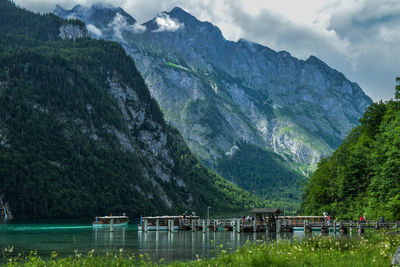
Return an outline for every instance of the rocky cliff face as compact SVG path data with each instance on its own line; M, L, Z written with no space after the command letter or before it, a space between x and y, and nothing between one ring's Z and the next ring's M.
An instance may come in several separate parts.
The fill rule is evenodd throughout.
M60 26L60 30L59 37L60 37L65 40L65 39L70 40L74 40L82 38L88 38L89 36L88 30L86 28L79 25L67 24Z
M124 12L115 8L103 7L101 12L115 12L108 22L92 20L99 9L93 8L81 13L77 7L69 11L58 7L54 13L63 17L78 18L92 25L92 35L120 42L134 59L152 94L157 100L167 119L180 130L192 150L203 160L212 166L218 163L219 158L230 151L237 141L244 141L262 148L270 149L284 157L295 168L304 174L311 170L320 158L331 153L340 143L350 129L355 126L366 108L371 102L358 85L349 81L344 75L331 68L317 58L312 56L306 60L300 60L291 56L288 52L276 52L264 46L244 40L233 42L225 40L220 30L209 22L202 22L179 8L175 8L170 12L164 12L152 20L141 25Z

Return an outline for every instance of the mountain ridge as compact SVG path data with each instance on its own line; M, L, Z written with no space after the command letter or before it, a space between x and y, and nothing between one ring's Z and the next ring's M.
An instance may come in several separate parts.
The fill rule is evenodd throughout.
M314 56L304 60L292 57L289 52L283 51L277 52L265 46L241 39L236 42L226 40L219 28L208 22L202 22L179 7L167 12L162 12L153 19L141 25L147 27L138 33L129 27L119 28L123 34L115 34L116 30L108 26L98 28L105 33L102 38L116 41L122 44L128 53L135 61L149 88L152 95L157 101L166 117L167 121L179 129L191 149L201 160L214 169L218 169L218 161L238 142L245 142L263 149L271 150L284 158L291 167L303 175L310 173L321 158L330 154L358 121L365 109L372 101L356 83L352 83L342 74ZM164 27L165 22L172 27ZM84 15L78 17L85 21Z

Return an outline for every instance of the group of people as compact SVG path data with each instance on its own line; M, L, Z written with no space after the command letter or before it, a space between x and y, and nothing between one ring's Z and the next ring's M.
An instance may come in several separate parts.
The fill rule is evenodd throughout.
M366 221L366 216L361 215L360 218L360 222L362 223ZM381 216L378 221L382 223L384 223L384 218L385 217Z
M245 216L242 217L242 221L254 221L255 219L255 217L253 216L250 217L249 214L247 217Z

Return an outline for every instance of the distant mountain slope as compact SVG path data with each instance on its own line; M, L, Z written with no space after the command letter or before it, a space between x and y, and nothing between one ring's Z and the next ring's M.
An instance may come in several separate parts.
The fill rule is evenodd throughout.
M261 198L270 200L271 204L278 207L289 206L294 210L300 207L299 203L301 202L302 188L305 178L290 168L289 164L281 157L271 151L264 150L256 146L241 142L239 142L228 153L218 160L217 167L217 171L224 177L230 180L237 185L242 188L261 197Z
M156 102L152 98L140 74L121 46L112 42L87 39L87 31L83 23L78 21L65 21L53 15L40 15L15 7L9 0L0 0L0 196L8 205L15 218L87 218L96 215L125 212L129 215L179 213L195 211L203 215L210 205L215 213L226 214L239 213L264 203L248 193L231 184L202 166L191 153L178 132L166 124Z
M202 22L180 8L175 8L170 12L163 12L153 19L140 25L129 15L106 6L95 6L89 9L92 13L103 12L114 12L114 18L107 23L94 20L79 8L66 10L58 6L54 13L63 17L78 18L90 24L92 36L116 41L122 44L129 55L133 57L151 92L159 104L168 121L179 129L192 151L202 160L215 169L219 160L238 142L242 141L279 154L299 173L306 174L313 170L318 160L322 157L328 155L338 146L349 130L357 124L365 109L372 101L361 89L358 85L349 81L340 73L313 56L306 60L299 60L293 57L287 52L276 52L264 46L241 39L237 42L227 41L217 27L208 22Z
M360 121L361 125L353 129L333 155L319 162L318 167L306 186L305 195L303 205L305 212L309 214L319 214L324 211L343 218L357 219L360 215L364 215L371 220L378 220L382 215L386 219L398 221L400 212L400 103L398 99L386 102L374 103L369 107Z

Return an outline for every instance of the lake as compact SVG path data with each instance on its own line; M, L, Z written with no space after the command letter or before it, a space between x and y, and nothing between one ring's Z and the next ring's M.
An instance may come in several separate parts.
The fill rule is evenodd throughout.
M181 231L172 233L166 232L151 232L145 233L137 231L137 225L131 225L120 228L116 227L114 232L110 232L108 228L100 229L92 228L91 224L61 224L6 224L0 225L0 247L3 251L7 247L14 246L13 255L27 255L32 251L37 250L39 256L49 257L51 252L55 251L62 256L74 255L76 250L80 253L87 254L90 250L95 249L94 254L103 255L107 252L116 253L122 248L125 253L147 254L154 260L164 259L164 261L197 259L195 257L214 257L223 245L224 250L235 250L247 242L267 242L282 238L297 238L301 239L305 236L303 232L298 232L281 235L275 235L263 233L239 233L222 231L216 232L201 232Z

